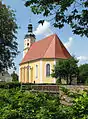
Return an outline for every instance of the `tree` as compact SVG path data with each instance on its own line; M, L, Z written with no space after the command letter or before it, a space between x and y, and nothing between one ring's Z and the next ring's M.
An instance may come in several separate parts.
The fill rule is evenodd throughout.
M13 61L16 56L18 53L18 47L17 49L18 44L16 40L17 38L15 34L17 33L18 25L17 27L14 11L9 7L7 7L4 3L3 5L1 1L0 4L0 72L4 70L8 70L8 68L14 67L14 61Z
M82 64L84 65L80 65L79 68L79 78L81 83L88 83L88 64Z
M79 71L78 69L78 65L77 67L78 60L73 57L72 57L68 59L59 59L57 62L52 74L52 77L59 78L59 79L61 83L61 78L63 78L67 80L67 84L71 84L71 83L73 79L73 77L76 77L77 79Z
M14 70L12 74L11 73L12 81L18 81L18 76L15 72Z
M43 16L48 17L46 16L50 16L50 17L53 22L54 27L61 28L63 28L65 24L69 24L72 29L72 31L73 33L81 36L85 36L88 37L88 0L28 0L25 2L25 6L28 7L29 5L31 9L34 14L43 14ZM38 22L40 23L44 22L44 19L43 19Z

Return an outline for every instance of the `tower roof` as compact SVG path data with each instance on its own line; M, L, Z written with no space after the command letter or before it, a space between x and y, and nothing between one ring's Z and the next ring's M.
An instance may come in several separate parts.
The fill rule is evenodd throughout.
M24 57L21 63L20 64L31 61L39 59L48 58L56 58L67 59L71 57L71 56L60 40L56 34L54 34L52 35L47 37L39 41L33 43L26 55Z
M24 38L28 38L33 37L35 38L35 35L33 33L33 27L31 21L28 25L28 32L25 36Z
M31 22L28 26L28 33L32 33L33 28Z

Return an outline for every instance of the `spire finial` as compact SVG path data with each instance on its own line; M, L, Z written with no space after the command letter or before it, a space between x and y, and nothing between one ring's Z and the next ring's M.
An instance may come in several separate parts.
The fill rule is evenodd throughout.
M29 23L33 23L31 21L31 16L29 19Z

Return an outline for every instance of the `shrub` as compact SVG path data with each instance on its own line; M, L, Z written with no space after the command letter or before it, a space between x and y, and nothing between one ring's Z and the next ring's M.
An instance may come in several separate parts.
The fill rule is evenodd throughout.
M21 86L21 84L17 82L11 82L7 83L5 82L0 82L0 88L4 88L7 89L16 88Z

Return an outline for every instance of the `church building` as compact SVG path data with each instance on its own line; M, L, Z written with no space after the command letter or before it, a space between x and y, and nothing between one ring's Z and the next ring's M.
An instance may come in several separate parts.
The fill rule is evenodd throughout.
M71 56L60 40L56 34L51 35L41 40L37 41L36 40L35 36L32 31L33 28L31 23L30 25L29 23L28 28L28 35L27 33L24 39L24 45L23 58L20 64L19 70L20 74L19 77L19 81L23 83L56 83L56 79L51 77L52 69L53 69L55 64L58 59L67 59L71 57Z

